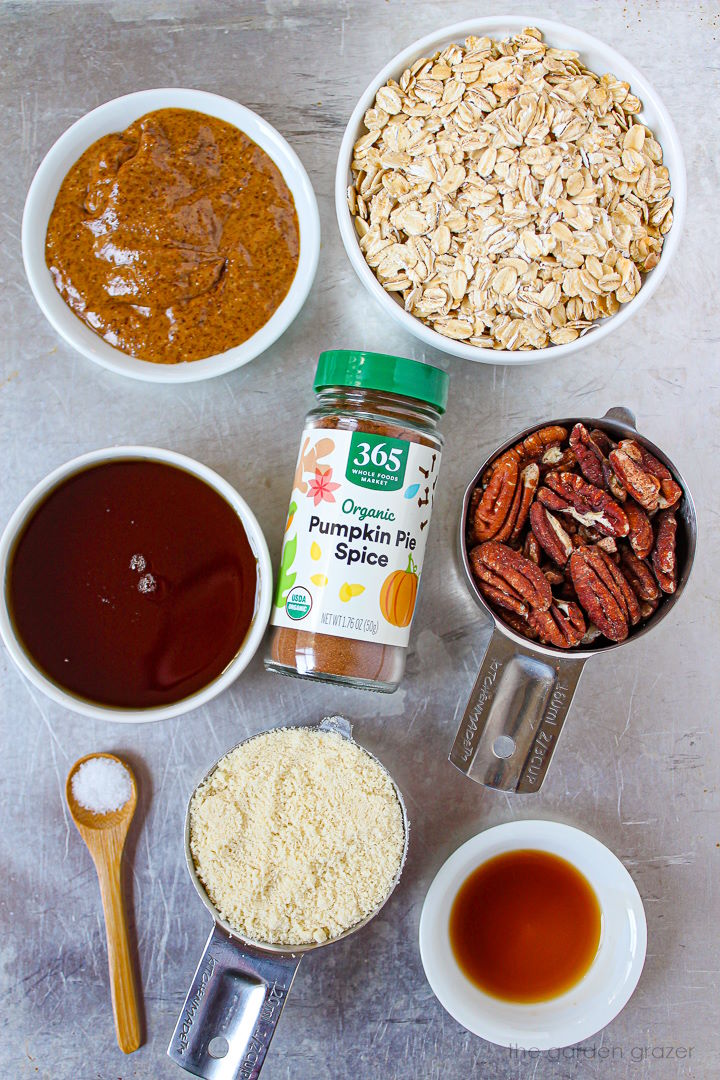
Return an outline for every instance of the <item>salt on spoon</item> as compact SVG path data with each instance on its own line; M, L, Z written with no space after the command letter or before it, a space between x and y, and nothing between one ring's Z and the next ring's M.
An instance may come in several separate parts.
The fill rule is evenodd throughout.
M66 782L66 798L71 815L93 859L98 877L105 918L112 999L118 1045L124 1053L131 1053L141 1045L140 1025L134 975L130 954L121 880L121 863L126 837L137 803L137 788L135 778L127 764L110 753L98 753L83 757L73 765Z
M132 795L132 785L131 776L124 764L115 758L102 756L93 756L83 762L72 777L72 793L77 802L86 809L98 814L119 810L125 805Z

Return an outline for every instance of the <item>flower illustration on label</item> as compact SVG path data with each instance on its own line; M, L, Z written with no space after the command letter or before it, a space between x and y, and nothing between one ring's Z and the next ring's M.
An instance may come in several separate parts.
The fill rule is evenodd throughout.
M315 506L319 506L323 501L334 503L336 499L332 493L340 487L340 483L332 482L332 468L328 468L324 471L316 467L314 478L310 480L308 487L307 497L313 499Z
M325 437L321 438L312 446L309 435L304 441L299 456L293 484L293 488L304 494L308 489L308 483L304 478L305 474L316 472L321 459L326 457L334 451L336 445L332 439Z

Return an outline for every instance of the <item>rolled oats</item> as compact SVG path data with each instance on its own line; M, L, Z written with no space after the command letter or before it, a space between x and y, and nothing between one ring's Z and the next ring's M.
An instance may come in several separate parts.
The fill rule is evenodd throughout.
M537 28L529 28L503 42L474 37L414 63L401 77L380 88L364 119L365 130L354 146L348 202L364 257L386 291L401 295L406 310L445 336L485 348L527 350L573 341L638 294L644 274L658 264L665 234L671 229L673 200L660 144L637 117L642 105L625 81L588 71L576 52L548 47Z

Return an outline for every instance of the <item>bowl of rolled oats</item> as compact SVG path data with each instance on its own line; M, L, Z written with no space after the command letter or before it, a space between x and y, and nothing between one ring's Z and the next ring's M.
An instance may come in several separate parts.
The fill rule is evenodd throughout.
M662 101L644 77L616 51L580 30L542 19L530 28L522 17L492 17L449 26L412 44L383 68L363 93L346 127L336 171L336 213L344 246L359 279L392 317L423 342L450 354L485 363L532 363L573 353L620 327L657 289L679 244L686 204L685 162L675 127Z

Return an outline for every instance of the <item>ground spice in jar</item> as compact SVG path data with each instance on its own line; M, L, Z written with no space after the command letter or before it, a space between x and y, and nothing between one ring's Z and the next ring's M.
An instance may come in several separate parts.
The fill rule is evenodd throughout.
M448 376L438 368L404 358L375 353L335 350L321 355L314 384L319 404L308 416L302 438L287 521L272 618L273 630L266 666L273 671L390 692L396 689L402 677L440 464L442 439L436 427L447 401Z

